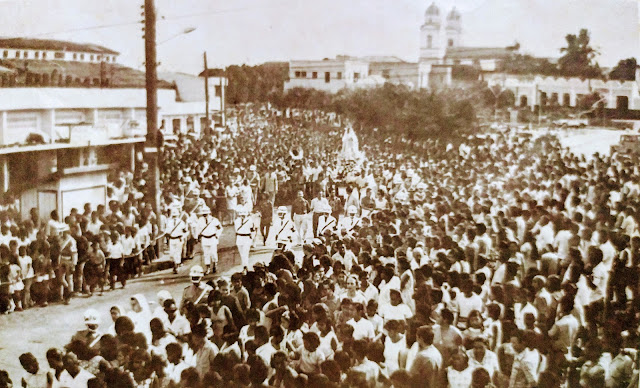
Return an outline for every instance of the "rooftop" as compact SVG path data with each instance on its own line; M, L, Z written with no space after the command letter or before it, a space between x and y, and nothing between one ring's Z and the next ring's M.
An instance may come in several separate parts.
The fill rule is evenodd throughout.
M507 48L493 47L456 47L452 48L448 48L445 56L449 59L484 59L503 58L508 56L513 53L513 50Z
M119 53L115 51L99 45L84 43L79 43L47 39L19 38L0 38L0 48L15 49L49 50L56 51L68 51L85 52L101 54L105 54L118 55Z
M63 86L86 87L94 86L111 87L145 88L145 72L114 63L96 63L65 61L39 60L0 59L0 67L8 69L12 73L5 82L5 77L0 75L3 86L31 86L35 87L50 86ZM158 88L172 88L173 84L159 79Z

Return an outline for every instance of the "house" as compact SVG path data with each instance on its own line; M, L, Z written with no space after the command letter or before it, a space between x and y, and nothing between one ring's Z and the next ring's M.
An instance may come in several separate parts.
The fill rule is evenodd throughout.
M0 197L11 196L18 199L21 213L25 217L33 207L45 220L53 209L63 217L73 208L82 209L85 203L90 203L93 208L106 204L108 173L120 170L135 170L142 159L147 131L145 73L116 63L118 52L100 46L63 41L13 38L0 40L0 159ZM173 122L178 116L186 122L190 119L197 125L206 117L204 97L198 101L199 95L190 90L181 79L158 80L158 122ZM222 95L212 98L211 110L220 110ZM209 82L214 90L217 84L226 85L226 78L220 77ZM193 82L191 88L204 90L204 84ZM189 78L202 81L197 76L184 76Z

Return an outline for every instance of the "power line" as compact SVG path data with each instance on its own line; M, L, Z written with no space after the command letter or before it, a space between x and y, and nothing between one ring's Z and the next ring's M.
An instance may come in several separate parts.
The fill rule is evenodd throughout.
M221 10L212 10L189 14L170 16L167 17L161 16L159 22L191 18L200 16L241 12L265 8L277 8L275 4L270 6L234 8ZM83 27L71 29L52 32L41 33L30 35L34 37L76 32L109 28L125 26L136 25L140 24L139 20L133 21L110 24L93 26Z

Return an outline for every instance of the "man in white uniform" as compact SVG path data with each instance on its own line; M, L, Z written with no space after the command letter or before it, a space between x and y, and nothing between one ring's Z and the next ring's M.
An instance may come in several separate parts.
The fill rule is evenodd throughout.
M357 207L353 206L349 206L346 217L341 220L338 225L338 231L343 237L348 236L353 236L355 229L361 226L361 219L357 215Z
M236 233L236 243L241 259L242 266L246 269L249 265L249 254L255 233L257 229L252 218L249 215L247 209L242 206L237 208L237 217L234 222L234 225Z
M169 254L174 264L173 272L176 273L179 266L181 266L183 249L186 233L187 235L187 225L180 217L180 212L178 207L172 206L170 210L170 214L171 218L167 221L167 233L169 240Z
M207 207L204 207L199 213L198 224L197 228L198 232L198 236L201 242L204 267L205 269L205 275L211 272L215 273L217 269L218 255L217 251L219 241L222 231L222 226L219 220L211 214L211 210Z
M287 215L287 208L284 206L280 206L277 210L277 217L273 220L273 224L271 229L274 237L273 240L277 249L284 250L293 243L293 237L295 233L295 228L293 222Z

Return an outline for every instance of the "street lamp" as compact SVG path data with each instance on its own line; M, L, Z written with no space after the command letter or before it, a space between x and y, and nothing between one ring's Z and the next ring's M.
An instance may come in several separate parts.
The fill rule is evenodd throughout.
M157 45L159 45L171 40L177 37L188 34L196 30L196 28L194 27L190 27L186 28L181 32L170 37L164 40L157 43Z

